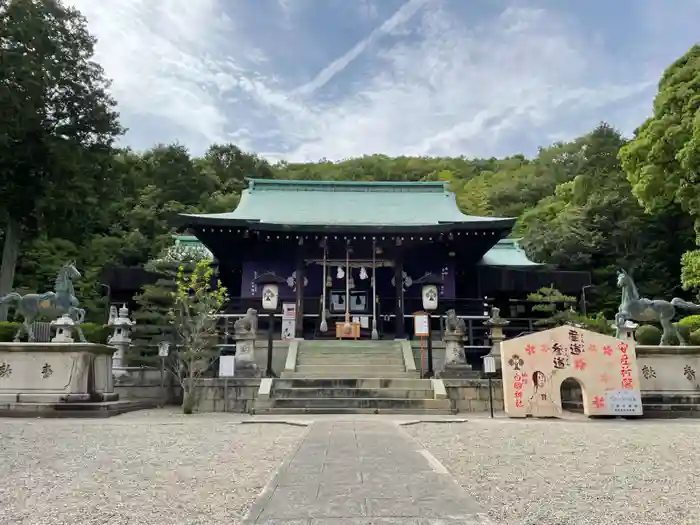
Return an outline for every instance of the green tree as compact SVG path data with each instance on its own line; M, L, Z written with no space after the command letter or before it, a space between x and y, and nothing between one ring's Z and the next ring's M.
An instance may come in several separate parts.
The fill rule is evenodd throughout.
M636 130L634 139L619 151L619 155L632 187L633 193L644 207L651 212L664 208L676 202L695 220L696 243L700 245L700 45L694 45L687 53L676 61L663 73L654 103L653 114ZM683 283L686 288L697 287L700 283L700 250L693 250L683 255Z
M33 239L39 230L70 232L88 227L85 216L97 208L95 196L104 190L105 167L110 162L112 142L121 132L113 99L107 93L108 82L100 66L92 60L95 39L87 32L85 19L74 9L65 7L57 0L0 0L0 163L0 218L5 226L0 283L0 295L8 293L13 287L15 270L23 235ZM0 321L7 319L7 309L1 308Z
M216 315L220 312L227 300L227 292L219 280L213 287L214 271L209 261L200 260L191 272L187 272L184 265L179 267L176 281L177 287L174 298L174 303L170 313L177 335L177 347L171 362L171 369L183 389L183 413L192 413L195 404L194 389L196 380L209 369L220 353L217 349L217 331L218 319Z
M632 195L631 186L617 159L617 152L626 143L618 131L604 123L590 133L576 140L579 149L575 152L577 173L574 178L557 186L554 195L542 199L538 204L521 215L516 229L524 236L522 245L535 260L551 263L566 269L591 271L593 275L594 292L591 296L593 310L599 310L611 317L619 303L619 292L615 287L615 274L619 268L624 268L634 274L643 293L653 296L665 296L673 293L681 286L678 277L680 256L693 243L692 227L674 205L648 215ZM676 233L672 236L667 235L670 228Z

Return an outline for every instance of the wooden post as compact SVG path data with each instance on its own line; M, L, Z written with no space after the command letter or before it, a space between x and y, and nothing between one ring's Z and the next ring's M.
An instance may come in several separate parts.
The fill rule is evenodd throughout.
M395 251L394 266L394 277L396 293L395 324L395 339L401 339L405 338L404 313L403 274L403 255L400 248L398 246Z
M297 249L296 270L296 299L295 338L303 338L304 334L303 329L304 314L305 268L303 244L300 244Z

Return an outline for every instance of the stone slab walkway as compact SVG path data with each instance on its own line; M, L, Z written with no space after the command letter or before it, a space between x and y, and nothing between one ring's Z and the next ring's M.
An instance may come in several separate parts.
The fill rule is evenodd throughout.
M392 422L345 421L341 422L317 422L312 425L300 446L282 467L276 477L256 503L244 523L251 525L449 525L491 524L472 499L457 483L446 469Z

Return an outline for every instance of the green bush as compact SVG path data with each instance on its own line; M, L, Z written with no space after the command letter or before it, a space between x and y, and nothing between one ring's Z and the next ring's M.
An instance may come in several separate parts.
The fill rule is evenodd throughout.
M700 329L700 313L695 315L691 315L683 318L678 321L677 325L680 327L684 327L688 329L691 333L696 331Z
M682 326L678 323L674 323L674 325L677 329L680 334L687 344L690 338L691 330L686 326ZM679 341L675 334L670 337L670 345L678 345Z
M586 329L595 332L608 335L614 335L614 329L612 326L613 322L607 319L600 313L593 317L588 317L577 314L571 317L574 323L582 325Z
M696 346L700 346L700 329L696 330L690 334L689 343L692 345Z
M641 345L659 345L661 338L662 334L661 330L657 327L653 325L642 325L636 329L635 334L636 341Z
M94 323L83 323L81 327L87 340L93 343L97 343L106 344L110 331L109 327ZM11 342L21 323L13 322L2 322L0 325L0 342ZM22 338L27 338L24 334Z
M0 342L12 342L13 338L19 327L19 323L13 322L0 322Z

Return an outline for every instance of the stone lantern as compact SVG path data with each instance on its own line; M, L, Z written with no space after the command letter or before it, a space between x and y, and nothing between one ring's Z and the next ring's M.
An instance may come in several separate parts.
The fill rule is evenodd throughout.
M72 343L75 341L72 337L72 331L76 325L75 321L67 314L64 314L58 319L51 322L51 325L56 327L56 335L50 341L54 343Z
M426 273L423 277L414 281L413 283L421 286L421 294L423 307L426 313L428 326L427 345L427 350L428 370L426 376L430 378L434 377L433 352L431 322L431 315L438 307L439 295L438 290L438 286L442 284L442 279L430 273Z
M275 377L272 367L273 339L274 323L274 314L278 307L279 299L279 286L287 281L273 273L269 272L257 277L254 281L257 285L262 285L262 309L268 313L268 339L265 377Z
M119 310L117 315L116 307L112 306L110 309L110 315L108 323L108 327L113 328L113 333L106 343L117 348L113 356L113 360L112 367L118 369L125 366L124 358L126 351L129 347L131 342L130 335L131 328L137 323L129 318L129 311L124 303Z
M501 344L505 338L503 331L503 328L509 325L511 321L500 317L500 308L493 307L490 316L483 324L489 328L489 334L491 341L491 350L488 355L493 356L495 363L496 371L501 371Z

